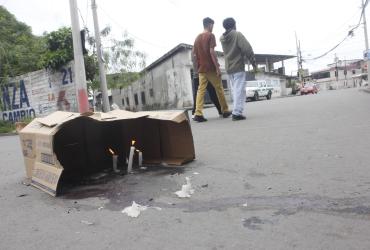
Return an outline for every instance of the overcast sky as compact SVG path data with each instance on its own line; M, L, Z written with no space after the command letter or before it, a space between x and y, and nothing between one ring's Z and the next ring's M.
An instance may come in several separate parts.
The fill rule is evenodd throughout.
M303 58L313 58L326 52L343 40L349 30L359 23L361 12L361 0L271 0L259 1L237 0L218 1L214 0L136 0L132 1L116 0L97 0L99 21L101 28L107 25L111 26L113 35L119 38L126 30L136 41L136 48L147 53L147 65L155 60L180 43L187 43L192 44L197 34L202 31L202 19L207 15L215 20L214 32L218 43L216 50L222 50L218 39L223 31L222 20L227 17L234 17L237 22L237 29L243 33L249 41L256 53L265 54L279 54L296 55L295 31L300 41ZM64 26L70 26L69 0L0 0L0 5L4 6L21 21L31 26L34 34L40 35L45 31L49 32ZM322 69L334 61L334 53L341 59L362 59L365 48L364 32L362 24L354 33L353 37L348 39L335 50L323 58L316 60L308 60L303 66L311 71ZM87 26L92 33L93 26L90 0L77 0L80 13L80 27ZM287 75L296 74L297 64L295 59L291 59L285 62Z

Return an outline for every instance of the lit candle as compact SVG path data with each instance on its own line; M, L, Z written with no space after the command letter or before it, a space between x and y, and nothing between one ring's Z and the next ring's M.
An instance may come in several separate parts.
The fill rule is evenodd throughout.
M132 168L133 160L135 150L134 143L135 145L135 140L132 140L132 144L130 148L130 152L129 156L128 167L127 171L128 173L132 172Z
M118 155L115 154L113 150L109 148L109 152L112 154L113 170L115 173L119 173L119 170L117 166L118 160Z
M138 161L139 167L142 167L143 157L142 152L140 150L136 150L138 153Z

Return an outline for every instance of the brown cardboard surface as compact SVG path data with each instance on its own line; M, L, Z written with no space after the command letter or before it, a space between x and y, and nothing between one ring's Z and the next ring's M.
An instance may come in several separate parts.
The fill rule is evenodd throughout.
M187 120L187 117L185 113L184 112L174 111L146 111L144 112L137 112L140 113L145 114L149 117L148 118L160 120L165 120L179 123L185 120Z
M64 169L54 167L44 163L36 162L33 170L31 184L36 187L41 189L46 192L54 196L56 196L59 179L63 170Z
M24 161L26 169L26 177L29 179L31 179L32 175L35 162L35 158L30 158L24 157Z
M49 127L52 127L62 123L72 118L76 118L80 115L75 113L70 112L56 111L48 116L41 118L38 119L38 122Z
M112 156L108 150L112 149L118 156L119 168L126 168L125 163L133 140L135 140L135 148L143 152L143 162L149 164L159 164L164 163L178 166L194 159L195 155L192 135L189 122L184 112L174 111L146 112L132 112L120 110L115 110L107 113L91 113L81 115L77 113L63 112L59 111L43 118L36 119L20 131L21 144L25 161L27 176L32 178L32 185L52 195L57 195L60 185L65 182L81 180L85 177L103 170L112 166ZM137 156L133 161L137 163Z

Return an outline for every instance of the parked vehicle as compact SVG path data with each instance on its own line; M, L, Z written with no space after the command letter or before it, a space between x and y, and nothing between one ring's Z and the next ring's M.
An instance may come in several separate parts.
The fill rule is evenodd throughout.
M312 94L316 94L318 93L318 89L316 84L311 82L307 82L300 90L301 95Z
M259 100L261 96L262 97L266 97L267 100L271 99L273 88L271 84L266 83L266 81L264 80L255 80L253 81L247 81L246 84L246 100L251 99L255 101Z

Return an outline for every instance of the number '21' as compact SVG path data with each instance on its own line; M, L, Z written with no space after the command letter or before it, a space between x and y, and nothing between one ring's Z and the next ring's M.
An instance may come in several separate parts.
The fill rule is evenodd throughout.
M73 81L72 76L72 72L71 67L68 67L68 69L62 68L61 72L62 72L63 75L62 84L65 85L69 83L72 83ZM69 73L69 80L68 82L67 76Z

